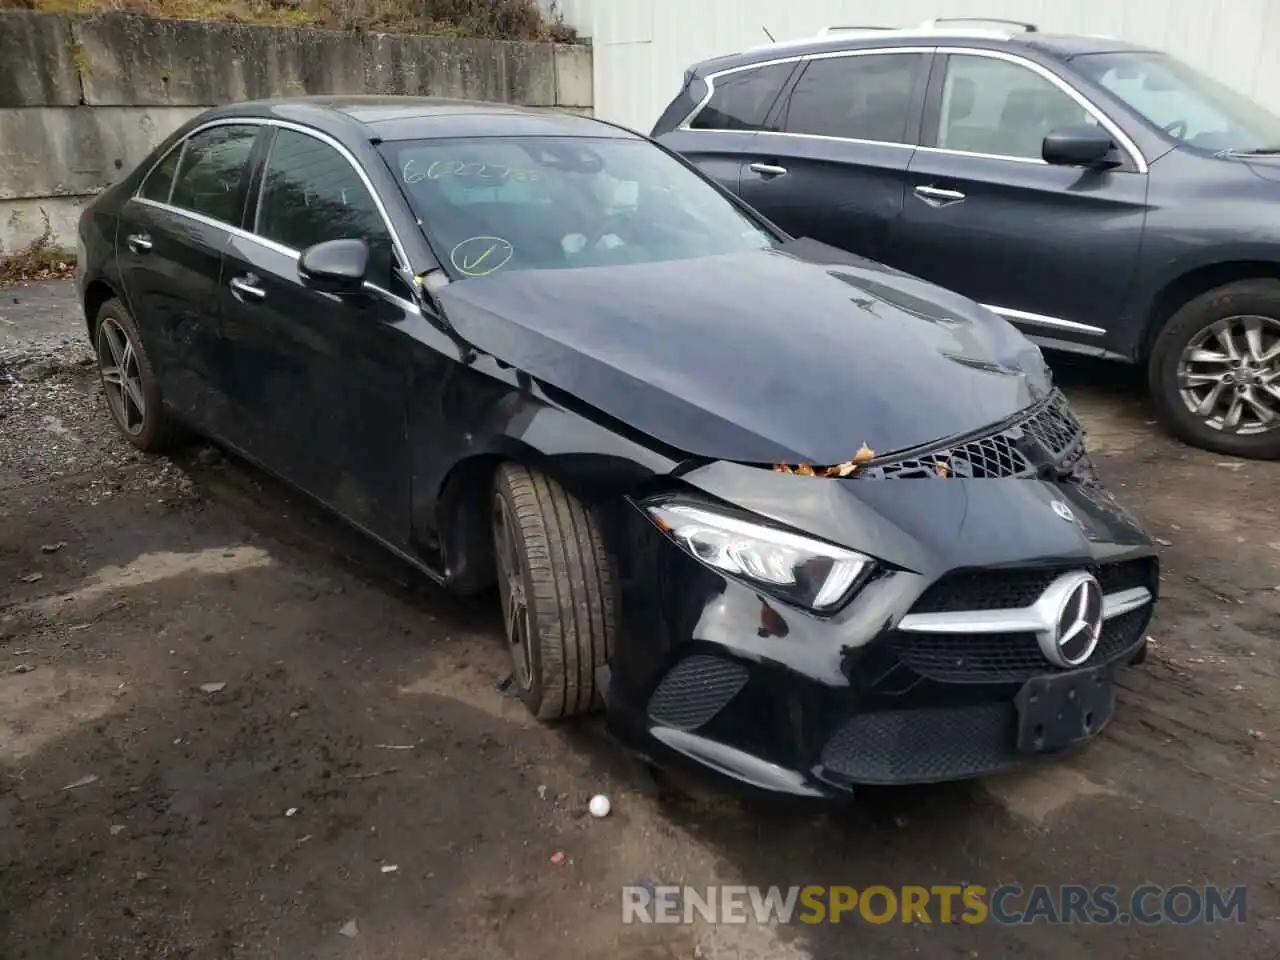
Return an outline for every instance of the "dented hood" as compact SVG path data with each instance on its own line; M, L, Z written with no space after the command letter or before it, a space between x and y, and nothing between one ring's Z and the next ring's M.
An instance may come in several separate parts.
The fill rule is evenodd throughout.
M1050 381L1038 350L1009 324L966 299L879 265L811 241L793 241L782 248L687 260L608 267L513 272L451 283L437 292L450 324L471 345L668 445L695 456L744 462L833 464L850 459L864 443L880 455L978 429L1008 417L1047 393Z

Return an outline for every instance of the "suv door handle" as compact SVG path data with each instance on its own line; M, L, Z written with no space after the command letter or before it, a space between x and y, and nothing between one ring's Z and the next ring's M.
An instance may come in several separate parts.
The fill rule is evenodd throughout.
M787 168L778 165L756 162L749 165L748 169L763 176L772 177L785 176L788 172Z
M257 285L260 281L256 274L249 273L234 278L228 283L235 296L242 301L248 299L259 301L265 298L265 290Z
M148 251L153 247L153 243L147 234L131 234L126 239L126 243L130 250L135 253L142 253Z
M940 207L965 200L966 196L963 192L930 186L917 186L914 191L915 196L934 207Z

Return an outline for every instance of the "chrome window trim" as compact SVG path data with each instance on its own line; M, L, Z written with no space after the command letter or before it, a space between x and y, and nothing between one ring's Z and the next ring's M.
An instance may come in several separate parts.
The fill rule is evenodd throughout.
M250 241L282 255L297 260L302 252L254 233L205 215L146 198L136 196L132 199L138 203L181 216L199 223L222 230L237 238ZM364 288L376 293L412 313L421 316L421 310L419 306L373 283L365 281Z
M1007 320L1016 321L1035 326L1062 330L1083 335L1094 336L1106 335L1107 331L1103 328L1051 316L988 304L980 304L982 306Z
M936 52L947 56L954 55L976 56L1006 62L1029 69L1058 88L1096 120L1113 137L1120 149L1127 154L1136 172L1140 174L1148 174L1149 168L1146 159L1131 138L1088 98L1055 72L1032 60L1010 52L964 47L939 47ZM1043 165L1047 165L1043 159L1002 155L978 154L937 147L919 147L927 152L978 157Z
M706 94L677 127L677 131L692 133L758 133L863 144L872 143L888 143L933 153L1047 165L1043 159L978 153L912 144L894 144L884 141L873 141L774 131L737 131L718 128L694 128L689 125L707 105L715 92L715 81L721 77L745 71L801 61L882 54L903 53L979 56L1011 63L1028 69L1045 79L1062 91L1098 121L1128 156L1138 174L1146 174L1150 171L1147 161L1133 140L1113 121L1085 96L1059 75L1038 63L1023 56L1003 51L957 46L904 46L900 47L881 47L790 56L741 65L709 74L704 80L708 88Z
M704 80L708 89L701 101L694 107L677 128L681 132L702 133L779 133L784 136L803 137L821 140L857 143L886 143L898 146L914 146L910 144L895 143L891 141L871 141L819 135L757 130L753 131L737 131L718 128L693 128L689 125L709 102L715 92L715 81L721 77L741 72L794 62L889 54L913 54L926 55L934 52L937 48L930 46L904 46L900 47L881 47L853 50L835 51L779 58L730 68L708 75Z
M296 123L270 118L255 117L235 118L227 117L209 121L194 128L180 141L159 157L139 183L131 200L187 217L201 223L228 231L232 235L257 242L280 253L297 258L301 253L251 231L183 208L142 197L141 190L155 168L176 148L185 151L188 140L205 130L220 126L264 126L291 130L314 138L336 150L351 166L370 194L392 240L400 276L412 290L414 285L405 248L382 200L369 177L352 153L343 144L324 132ZM419 307L379 286L366 282L366 287L421 315ZM260 193L266 177L266 165L274 148L274 142L263 164L263 176L259 188ZM255 228L259 216L258 204L255 208ZM173 183L168 197L172 198ZM175 171L174 184L178 180Z
M193 136L213 127L272 127L305 134L337 150L339 155L350 164L374 201L374 203L392 240L404 281L412 287L412 281L408 272L410 268L401 238L387 211L387 207L374 187L374 183L354 155L341 143L326 133L299 123L294 123L289 120L280 120L266 116L221 116L221 118L200 124L180 140L184 149ZM142 186L161 161L178 147L176 142L151 167L138 185L138 189L133 192L133 200L156 206L181 214L185 214L204 223L230 230L234 233L252 239L265 239L231 224L188 210L169 204L162 204L158 201L148 200L141 196ZM262 179L266 180L266 164L262 168ZM257 226L257 210L253 214L253 220ZM170 186L169 199L173 199L173 190ZM175 173L174 184L179 179Z

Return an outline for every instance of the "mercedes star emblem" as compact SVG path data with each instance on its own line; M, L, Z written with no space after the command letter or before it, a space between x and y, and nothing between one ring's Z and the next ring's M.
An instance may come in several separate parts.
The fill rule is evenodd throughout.
M1060 598L1054 627L1039 634L1038 638L1042 651L1048 660L1059 667L1070 668L1085 663L1094 652L1099 642L1103 620L1103 594L1099 582L1090 573L1081 572L1062 578L1055 586L1055 592Z
M1055 500L1050 503L1052 509L1058 517L1068 522L1075 522L1076 518L1072 510L1064 501L1059 500Z

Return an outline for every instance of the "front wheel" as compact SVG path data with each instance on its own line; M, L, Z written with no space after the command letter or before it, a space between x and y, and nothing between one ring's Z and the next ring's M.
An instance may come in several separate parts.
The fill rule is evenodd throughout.
M597 689L597 668L607 663L612 649L616 604L614 566L596 519L590 510L547 475L520 465L506 464L496 472L492 498L492 530L506 637L513 660L514 678L521 698L536 717L546 721L585 714L600 706L602 692Z
M1155 342L1148 369L1153 400L1162 418L1179 438L1192 445L1220 453L1255 459L1280 459L1280 281L1258 279L1232 283L1205 293L1187 303L1168 320Z

